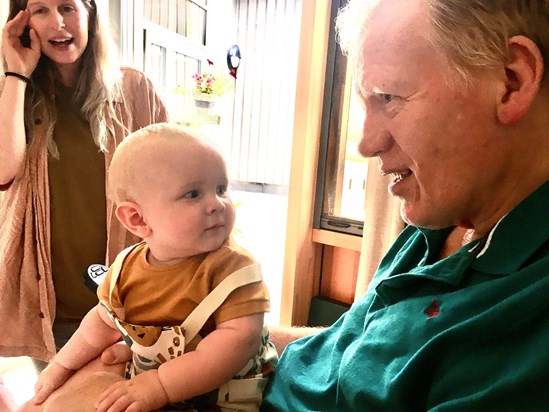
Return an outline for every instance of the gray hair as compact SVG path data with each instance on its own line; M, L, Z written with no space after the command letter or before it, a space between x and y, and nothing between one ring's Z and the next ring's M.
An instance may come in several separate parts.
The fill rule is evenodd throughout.
M515 35L523 35L536 43L544 59L544 71L543 82L548 83L549 59L549 0L423 0L431 24L428 39L447 61L452 69L458 73L463 80L472 81L474 70L494 68L508 59L508 39ZM348 4L340 10L336 22L336 29L342 50L351 55L355 54L354 46L358 37L366 27L371 6L383 0L350 0Z

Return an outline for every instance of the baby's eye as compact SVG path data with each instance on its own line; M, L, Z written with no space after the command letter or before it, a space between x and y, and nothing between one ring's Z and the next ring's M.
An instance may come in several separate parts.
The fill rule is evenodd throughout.
M217 185L216 191L217 195L225 195L227 192L227 186L225 185L219 185L218 187Z
M183 196L183 197L187 199L193 199L198 197L199 195L199 191L197 190L193 190L188 192Z

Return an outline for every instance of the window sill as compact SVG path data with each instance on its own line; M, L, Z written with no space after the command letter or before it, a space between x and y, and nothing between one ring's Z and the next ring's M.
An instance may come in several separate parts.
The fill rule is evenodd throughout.
M220 116L218 115L203 114L191 112L178 112L170 115L170 121L183 125L190 126L198 126L206 124L215 125L220 125Z
M344 234L336 232L326 230L318 229L313 229L312 240L316 243L333 246L356 251L361 252L362 237L353 235Z

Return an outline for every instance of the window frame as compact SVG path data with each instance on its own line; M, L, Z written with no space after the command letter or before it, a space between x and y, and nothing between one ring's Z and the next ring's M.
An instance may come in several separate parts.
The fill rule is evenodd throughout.
M339 216L331 216L324 212L326 204L329 200L326 185L330 179L335 180L343 178L343 168L337 169L340 164L339 157L345 154L345 147L340 146L340 137L346 126L344 119L345 109L348 104L344 99L350 78L347 74L347 57L343 54L339 45L336 40L335 24L331 24L330 28L326 61L326 68L320 137L314 205L313 228L327 230L351 235L362 236L363 232L363 221ZM346 0L332 0L330 21L334 22L338 12Z

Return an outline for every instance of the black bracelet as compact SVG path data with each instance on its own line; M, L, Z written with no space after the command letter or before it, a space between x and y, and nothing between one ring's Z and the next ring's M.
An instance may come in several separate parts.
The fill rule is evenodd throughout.
M4 73L6 77L8 76L12 76L24 81L25 82L28 84L32 83L31 82L31 79L21 74L15 72L7 71Z

